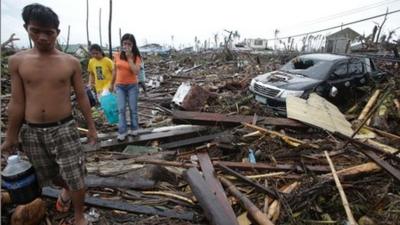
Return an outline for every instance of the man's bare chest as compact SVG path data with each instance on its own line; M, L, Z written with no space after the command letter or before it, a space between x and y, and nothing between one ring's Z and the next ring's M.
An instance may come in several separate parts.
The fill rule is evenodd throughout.
M69 83L73 75L74 71L71 67L66 64L62 62L57 61L45 62L40 62L34 61L32 62L25 62L20 65L19 69L19 73L22 79L25 84L38 86L43 85L56 85L56 86L65 84Z

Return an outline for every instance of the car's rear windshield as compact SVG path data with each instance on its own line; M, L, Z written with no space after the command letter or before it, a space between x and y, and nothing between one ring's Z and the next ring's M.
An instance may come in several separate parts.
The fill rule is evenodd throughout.
M298 74L315 79L321 80L325 79L328 75L329 71L332 66L334 62L332 61L322 60L317 58L313 58L309 56L299 56L286 63L280 70L291 73L296 74Z

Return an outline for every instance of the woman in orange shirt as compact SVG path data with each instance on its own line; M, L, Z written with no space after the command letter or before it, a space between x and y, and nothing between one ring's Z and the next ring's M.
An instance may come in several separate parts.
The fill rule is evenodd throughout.
M137 135L136 131L139 127L138 123L137 108L139 90L138 85L138 77L140 70L142 58L138 49L135 38L132 34L127 33L122 36L121 41L121 52L115 53L114 58L113 77L111 85L111 90L115 90L117 95L117 100L119 116L118 129L118 141L124 141L127 135ZM126 104L128 104L130 111L130 131L128 128L126 118Z

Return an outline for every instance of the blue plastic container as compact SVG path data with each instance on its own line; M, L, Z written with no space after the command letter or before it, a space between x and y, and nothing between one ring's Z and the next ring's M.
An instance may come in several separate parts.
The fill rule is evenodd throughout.
M107 120L110 124L114 124L118 123L118 111L117 100L116 96L112 93L110 92L106 92L101 95L99 99L101 107Z

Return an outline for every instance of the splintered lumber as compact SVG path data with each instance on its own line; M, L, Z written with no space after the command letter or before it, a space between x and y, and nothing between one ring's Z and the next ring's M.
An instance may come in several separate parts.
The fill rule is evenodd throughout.
M221 204L218 200L216 195L210 190L208 184L204 180L197 168L190 168L184 172L184 178L189 184L193 193L204 211L205 215L208 219L213 225L226 225L237 224L236 218L232 219L226 212Z
M254 125L247 123L241 123L245 126L250 128L255 129L261 132L280 137L282 139L290 144L296 143L298 145L302 144L304 145L308 145L314 148L318 149L320 147L317 145L313 144L304 142L304 141L291 137L288 136L275 131L267 130L269 129L264 128Z
M395 168L387 162L383 160L372 151L373 150L382 152L382 150L378 149L374 146L371 145L352 138L338 133L334 133L336 135L348 141L348 142L359 146L357 149L360 151L385 170L396 179L400 182L400 171Z
M345 209L346 214L349 221L350 225L357 225L350 208L347 198L339 179L336 173L333 163L328 154L327 151L324 151L326 157L332 171L332 176L333 174L334 179L340 195L341 197L342 203Z
M243 181L259 189L260 190L265 192L269 195L275 198L278 198L278 193L277 191L264 186L259 184L260 183L255 182L244 176L222 164L217 164L218 167L231 174Z
M315 172L325 173L330 171L329 167L325 166L321 166L305 165L303 170L302 166L291 164L280 164L274 165L276 164L258 163L237 162L223 161L213 161L214 165L221 164L230 168L234 168L244 170L251 170L258 169L276 171L295 171L303 173L304 169L309 170Z
M273 224L262 211L257 208L249 199L234 186L230 181L223 177L219 177L223 185L224 185L228 191L238 199L239 199L243 206L254 219L258 224L263 225L273 225Z
M369 100L366 105L361 112L358 118L358 120L363 120L371 109L374 104L375 104L380 93L380 91L378 88L374 93Z
M119 210L134 213L164 216L164 217L181 219L190 221L194 220L194 214L191 212L187 212L180 210L170 210L172 209L165 210L161 210L157 208L145 205L132 204L127 202L121 201L103 199L95 197L85 197L85 204L101 208L105 208ZM59 190L49 187L45 187L42 191L42 196L51 198L55 199L59 196L60 192Z
M267 215L268 218L275 222L279 217L281 206L279 200L277 199L272 202L268 210ZM282 190L282 193L290 193L297 188L300 184L300 182L294 182L294 183L287 185L280 189L281 192Z
M173 118L174 123L182 123L186 124L188 123L198 125L214 125L235 126L239 125L244 122L247 123L252 123L254 116L234 115L227 115L216 113L197 112L183 111L176 110L172 112ZM294 120L289 119L285 118L267 117L258 117L256 122L261 121L265 124L269 125L289 127L304 127L304 124L301 123Z
M376 163L370 162L363 164L351 167L350 167L337 171L337 175L343 179L350 176L353 176L361 174L378 172L381 171L381 167L379 167ZM319 176L319 177L323 179L327 179L329 180L333 179L332 173L328 173L330 174L326 174Z
M350 137L351 138L355 137L361 129L369 119L375 112L383 103L387 96L391 93L392 89L392 87L389 87L383 95L377 104L370 110L366 116L361 122L357 129L356 129ZM349 142L348 140L344 145L343 148L345 148Z
M209 153L203 152L197 154L199 161L200 166L203 173L203 176L205 181L208 185L211 190L216 196L217 199L220 203L225 211L227 215L231 217L230 221L236 221L236 216L227 198L223 188L220 182L215 175L216 173L213 166L208 154ZM235 224L239 225L238 224L237 221Z

